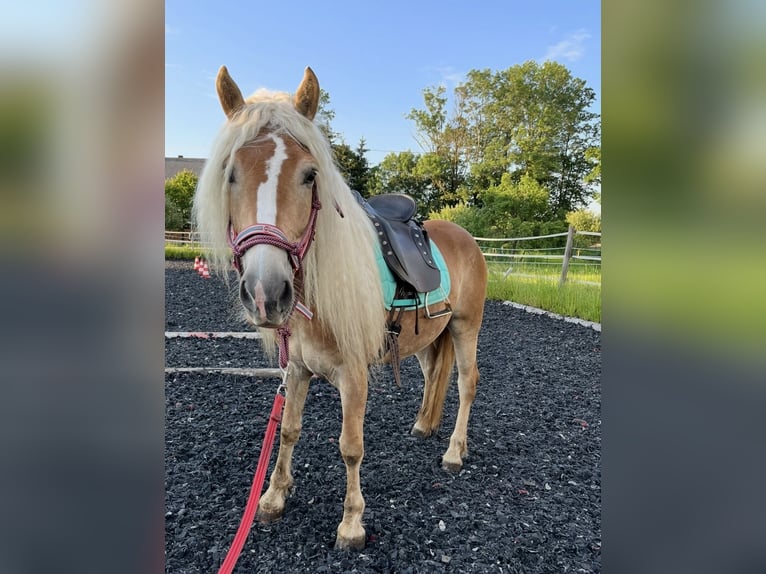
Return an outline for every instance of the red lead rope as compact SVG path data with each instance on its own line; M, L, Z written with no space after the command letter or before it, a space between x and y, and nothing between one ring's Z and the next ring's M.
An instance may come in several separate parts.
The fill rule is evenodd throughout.
M281 419L285 397L278 391L275 397L263 443L256 471L244 513L232 544L217 574L231 574L235 566L248 535L255 516L272 450L277 427Z

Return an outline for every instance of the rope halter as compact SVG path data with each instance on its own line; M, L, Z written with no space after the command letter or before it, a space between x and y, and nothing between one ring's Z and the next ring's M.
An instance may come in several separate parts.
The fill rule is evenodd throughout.
M243 270L242 258L250 248L262 244L275 246L287 252L293 271L293 290L298 293L295 285L296 279L302 282L302 271L303 261L308 250L314 239L317 215L321 205L318 196L316 181L312 187L312 197L311 210L308 223L302 235L297 242L291 242L287 237L278 227L268 224L258 223L248 227L237 234L230 220L227 238L233 254L233 265L241 276ZM279 352L279 360L280 368L286 369L289 361L289 345L288 341L291 333L288 323L293 311L296 310L310 320L314 314L305 306L295 296L292 308L282 324L277 328Z

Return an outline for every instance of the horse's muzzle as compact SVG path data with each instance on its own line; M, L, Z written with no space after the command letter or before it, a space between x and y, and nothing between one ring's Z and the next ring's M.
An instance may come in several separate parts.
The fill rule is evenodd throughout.
M240 279L239 297L251 320L257 327L275 328L286 321L292 309L294 292L290 277L272 276L261 278L245 272Z

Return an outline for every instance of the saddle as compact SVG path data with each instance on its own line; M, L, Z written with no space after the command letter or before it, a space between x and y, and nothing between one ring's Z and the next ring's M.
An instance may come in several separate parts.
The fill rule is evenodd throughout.
M397 284L395 299L415 298L418 308L420 299L418 293L426 293L424 304L426 317L431 319L452 313L449 301L445 301L445 308L435 313L430 313L427 304L427 294L439 288L441 284L441 272L437 265L433 256L429 239L423 223L416 218L416 204L413 198L405 194L392 193L374 196L365 201L358 192L352 190L356 198L375 227L385 262L395 277ZM402 328L401 319L404 307L392 305L386 323L386 344L385 351L390 354L390 360L396 384L400 387L400 362L398 338ZM415 334L418 335L418 313L415 312Z
M358 192L353 191L356 198L367 214L376 229L384 259L396 278L417 293L427 293L435 290L440 286L441 274L435 262L426 230L421 222L415 218L416 204L413 198L405 194L390 193L374 196L365 201Z

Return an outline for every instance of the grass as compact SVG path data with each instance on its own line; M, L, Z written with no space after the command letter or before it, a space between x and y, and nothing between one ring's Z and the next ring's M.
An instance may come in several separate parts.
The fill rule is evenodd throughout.
M201 255L201 250L198 246L173 244L165 243L165 259L178 260L194 260L195 257Z
M489 299L506 301L505 300L543 309L566 316L576 317L595 322L601 323L601 286L586 285L568 282L559 288L558 282L545 278L510 277L506 279L501 276L490 276L487 295Z
M601 303L600 270L597 266L587 265L570 267L566 283L559 288L560 269L549 266L542 267L525 264L513 264L513 272L504 277L509 264L489 263L490 271L487 298L495 300L506 300L543 309L566 316L576 317L590 321L601 322ZM598 284L585 284L581 281L593 282Z
M513 271L505 278L508 263L491 262L487 295L489 299L514 302L544 309L551 312L601 323L601 274L599 266L587 265L572 265L568 273L568 280L562 287L558 286L560 270L559 266L537 265L530 263L513 264ZM165 244L165 258L176 260L192 260L202 252L199 247L185 245ZM599 285L584 284L580 281L595 282Z

